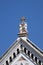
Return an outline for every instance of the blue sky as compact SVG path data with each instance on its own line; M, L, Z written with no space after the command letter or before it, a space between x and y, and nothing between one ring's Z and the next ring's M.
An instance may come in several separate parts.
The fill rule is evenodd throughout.
M0 56L4 54L5 52L10 46L18 37L17 35L19 31L19 27L17 26L22 22L18 19L21 18L23 16L24 16L29 19L26 21L28 25L28 35L29 33L28 38L41 49L43 50L43 0L0 0Z

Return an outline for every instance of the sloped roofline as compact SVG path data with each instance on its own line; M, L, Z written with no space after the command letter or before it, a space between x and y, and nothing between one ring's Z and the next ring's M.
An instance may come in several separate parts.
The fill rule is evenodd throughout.
M0 60L4 57L9 50L15 45L16 45L17 42L21 40L19 39L18 41L18 37L11 45L6 51L0 58Z
M26 38L21 37L21 41L22 40L26 43L31 47L38 53L43 57L43 51L31 41L26 37Z
M18 39L14 42L13 43L7 50L0 58L0 61L3 57L4 56L5 56L8 51L14 46L12 45L17 45L15 44L21 40L27 43L29 43L41 53L43 57L43 51L38 47L31 41L26 37L25 39L22 37L19 38L16 38Z
M33 47L34 48L39 51L42 55L43 57L43 51L36 45L31 41L29 40L31 39L26 38L26 41L24 38L20 38L29 45L32 45ZM31 44L29 44L29 43L30 43Z
M27 39L27 41L31 43L32 45L33 46L43 54L43 50L41 49L31 41Z

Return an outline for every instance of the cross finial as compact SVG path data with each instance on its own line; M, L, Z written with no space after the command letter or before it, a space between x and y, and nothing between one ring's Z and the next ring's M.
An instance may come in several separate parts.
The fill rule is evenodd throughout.
M23 16L21 19L21 21L25 21L27 19Z

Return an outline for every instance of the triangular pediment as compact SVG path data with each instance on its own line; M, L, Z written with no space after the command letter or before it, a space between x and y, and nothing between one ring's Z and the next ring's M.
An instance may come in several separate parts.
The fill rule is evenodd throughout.
M41 55L42 57L43 55L43 51L41 51L34 43L33 45L33 41L32 43L28 38L24 37L19 37L21 38L17 38L17 40L13 42L13 43L9 48L4 54L2 57L0 57L0 59L4 57L3 56L5 56L8 52L9 54L9 51L13 49L19 45L20 44L21 45L22 43L24 47L28 47L26 48L28 49L32 52L34 49L34 53L35 52Z
M36 65L33 60L32 62L28 57L21 53L12 61L13 62L9 64L12 65Z
M38 61L41 60L43 62L43 52L40 51L40 49L38 48L32 42L25 37L21 37L17 39L9 49L7 51L3 56L0 61L2 65L3 65L4 60L6 65L6 61L8 61L8 63L10 63L10 64L14 65L15 62L18 62L19 60L26 61L27 62L29 60L30 63L32 63L32 64L30 64L31 65L33 64L34 65L34 61L35 61L36 64L38 64L36 63L35 58L37 58ZM12 60L15 52L16 57L13 62L13 60L11 64L9 58L12 57ZM21 48L21 45L22 45L22 48ZM22 55L21 53L23 53ZM18 56L19 53L19 56ZM32 58L32 61L31 61ZM29 56L27 57L27 56ZM27 59L29 59L27 60ZM34 61L33 60L34 59ZM20 57L19 56L20 56Z

